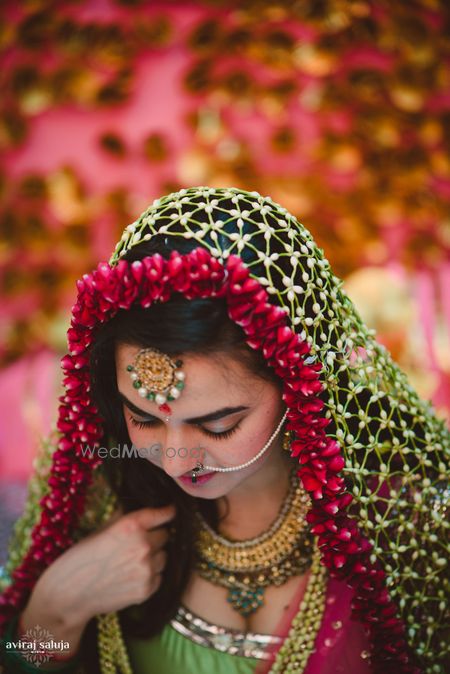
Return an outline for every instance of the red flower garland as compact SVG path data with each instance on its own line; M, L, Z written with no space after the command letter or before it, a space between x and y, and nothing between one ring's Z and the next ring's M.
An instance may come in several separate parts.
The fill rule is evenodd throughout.
M324 432L330 421L321 415L325 403L317 397L324 389L319 379L321 364L305 365L304 360L311 348L289 327L286 312L280 307L270 304L266 290L251 275L239 256L230 255L225 267L206 250L199 247L184 256L173 250L168 260L157 254L132 263L121 260L114 268L102 262L94 272L78 281L78 295L68 333L69 353L62 359L65 393L60 399L58 430L63 434L54 453L49 479L50 493L41 500L41 518L31 533L31 545L22 563L12 574L13 581L0 598L2 609L1 626L23 607L40 573L72 544L72 536L84 506L87 488L92 480L92 471L102 460L83 455L79 448L84 444L97 447L102 435L102 420L90 399L89 350L97 326L111 319L119 309L129 309L134 302L148 308L155 301L167 301L173 291L182 293L189 299L199 297L226 296L229 315L245 332L249 346L262 351L267 361L284 382L283 399L288 407L289 429L296 432L291 454L299 458L298 476L311 496L312 506L307 517L322 553L322 560L332 575L354 587L353 616L361 620L370 635L372 649L371 662L375 673L420 674L420 669L412 663L401 620L385 586L385 574L379 563L370 563L371 544L360 532L355 521L346 512L353 499L339 474L345 464L339 444Z

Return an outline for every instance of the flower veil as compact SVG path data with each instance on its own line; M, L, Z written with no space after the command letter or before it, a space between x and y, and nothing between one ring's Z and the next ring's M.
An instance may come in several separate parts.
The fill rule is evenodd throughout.
M226 297L229 315L245 332L248 346L261 352L283 381L283 398L289 410L287 427L292 433L291 453L299 462L298 475L312 499L308 519L329 572L353 588L353 615L367 627L371 642L371 663L375 672L432 672L444 662L446 647L444 618L447 582L445 550L449 434L429 404L419 398L395 363L364 323L308 231L285 209L257 193L239 189L187 188L156 201L136 222L126 228L110 260L80 279L68 335L69 353L63 359L65 393L60 400L57 434L47 443L46 464L37 468L27 507L12 542L1 603L4 620L23 605L40 572L79 537L98 526L110 512L115 497L102 480L101 461L80 453L80 444L99 445L103 436L102 421L89 394L89 350L97 327L121 309L167 301L175 291L188 297ZM157 253L130 264L125 258L129 250L154 237L178 237L179 245L167 258ZM191 239L189 252L183 253L186 239Z

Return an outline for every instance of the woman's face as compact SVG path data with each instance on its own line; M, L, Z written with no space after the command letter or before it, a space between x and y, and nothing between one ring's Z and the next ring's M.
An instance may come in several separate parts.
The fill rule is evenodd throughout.
M194 468L199 460L210 467L230 467L239 465L253 458L264 446L279 423L286 408L277 385L256 376L230 356L222 354L220 359L195 354L182 356L185 385L179 398L169 403L172 412L169 416L158 409L158 404L140 396L132 381L127 369L139 351L139 347L122 344L116 348L117 382L130 439L140 455L145 457L175 480L182 489L193 496L214 499L234 491L267 485L286 464L286 453L281 450L282 436L280 432L270 446L258 460L245 468L227 473L215 472L210 479L192 484L190 475L180 478Z

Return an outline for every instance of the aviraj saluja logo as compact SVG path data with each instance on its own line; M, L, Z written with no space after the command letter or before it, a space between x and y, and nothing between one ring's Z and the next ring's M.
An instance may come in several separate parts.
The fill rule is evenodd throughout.
M70 646L69 642L65 641L55 641L52 633L39 625L37 625L24 632L17 641L7 641L5 645L7 650L11 652L14 651L33 665L38 667L43 664L47 663L52 657L52 652L57 651L63 652L69 650Z

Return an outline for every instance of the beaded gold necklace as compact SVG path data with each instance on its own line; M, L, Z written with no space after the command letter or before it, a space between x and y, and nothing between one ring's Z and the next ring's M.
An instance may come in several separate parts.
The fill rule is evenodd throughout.
M195 511L198 528L195 544L196 559L195 568L202 577L229 590L227 600L241 615L247 616L256 611L264 602L264 592L266 587L272 585L279 586L286 582L290 577L304 573L311 564L312 548L312 538L306 526L306 515L309 505L309 496L301 486L294 469L290 476L290 488L276 519L267 531L256 537L243 541L236 541L225 538L214 531L204 519L199 510Z

